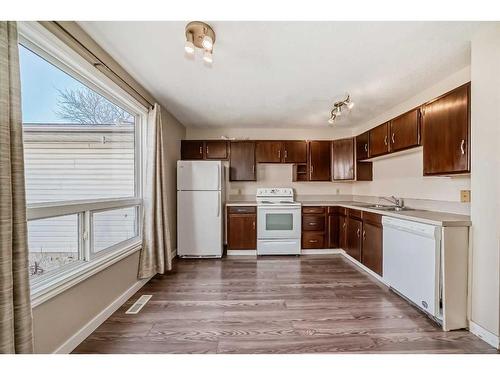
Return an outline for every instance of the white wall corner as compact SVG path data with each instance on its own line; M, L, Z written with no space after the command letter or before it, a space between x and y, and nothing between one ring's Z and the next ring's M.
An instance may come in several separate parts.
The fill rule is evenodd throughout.
M69 354L103 323L117 310L131 297L145 285L151 278L139 280L103 310L60 346L54 351L54 354Z
M476 323L472 321L469 321L469 331L481 339L495 348L500 350L500 337L492 333Z

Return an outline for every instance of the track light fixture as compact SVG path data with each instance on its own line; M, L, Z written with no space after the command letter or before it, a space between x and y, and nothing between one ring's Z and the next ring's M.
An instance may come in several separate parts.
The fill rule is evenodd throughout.
M334 103L332 109L330 113L330 117L328 121L329 124L332 125L334 124L336 118L344 113L343 111L347 109L349 111L354 107L354 103L351 99L349 94L348 93L346 99Z
M184 48L187 54L194 55L195 51L195 47L204 50L203 56L203 60L207 63L211 64L213 61L213 48L215 41L215 33L211 27L207 24L203 22L198 21L194 21L187 24L185 29L186 41Z

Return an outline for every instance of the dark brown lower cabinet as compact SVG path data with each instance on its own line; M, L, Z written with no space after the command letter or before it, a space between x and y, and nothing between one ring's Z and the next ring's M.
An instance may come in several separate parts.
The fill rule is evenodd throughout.
M346 250L347 246L347 216L340 211L339 210L338 219L338 234L339 248Z
M326 207L317 206L315 207L302 207L302 248L307 249L321 249L326 248L327 226L326 222L327 212Z
M328 226L328 248L339 248L339 217L337 207L328 207L327 228Z
M383 245L382 236L382 225L367 221L363 221L362 258L362 263L367 267L378 274L382 276L382 249Z
M233 206L228 207L227 222L227 248L230 250L255 250L257 246L257 237L256 226L257 222L256 207L242 207Z
M348 216L347 219L347 245L345 249L346 253L358 261L361 261L361 255L362 241L361 237L362 233L362 220Z

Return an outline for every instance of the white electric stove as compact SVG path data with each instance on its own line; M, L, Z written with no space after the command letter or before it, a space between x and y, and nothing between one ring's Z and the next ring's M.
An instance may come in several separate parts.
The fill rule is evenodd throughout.
M259 188L256 195L257 207L257 255L299 255L301 247L301 204L294 201L294 194L292 188Z

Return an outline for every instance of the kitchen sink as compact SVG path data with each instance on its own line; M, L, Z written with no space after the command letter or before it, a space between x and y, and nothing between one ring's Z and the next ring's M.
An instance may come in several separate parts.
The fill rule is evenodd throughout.
M387 211L397 211L395 212L404 211L410 211L413 209L406 207L387 206L381 205L374 205L367 208L369 208Z

